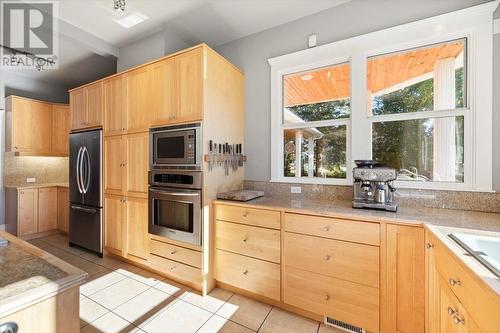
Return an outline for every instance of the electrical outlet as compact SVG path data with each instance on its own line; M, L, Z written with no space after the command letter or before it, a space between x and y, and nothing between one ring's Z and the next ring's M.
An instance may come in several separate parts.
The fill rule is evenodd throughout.
M36 178L32 177L28 177L27 179L26 177L26 182L29 183L34 183L36 182Z
M301 194L301 187L297 186L292 186L291 189L291 193L296 194Z

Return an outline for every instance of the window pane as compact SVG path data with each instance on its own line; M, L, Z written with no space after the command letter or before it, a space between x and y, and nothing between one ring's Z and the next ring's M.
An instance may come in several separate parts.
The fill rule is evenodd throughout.
M367 79L368 112L374 115L394 114L435 110L446 110L465 107L465 73L464 69L466 49L466 39L461 39L444 43L431 45L425 47L377 56L368 58Z
M290 124L314 121L348 118L350 113L350 75L349 64L345 63L305 72L291 74L283 76L283 85L284 89L283 94L283 123Z
M462 115L457 117L432 118L422 119L374 123L372 129L372 153L373 159L396 169L399 173L398 180L430 181L447 182L464 182L464 119Z
M333 178L346 178L346 125L340 125L338 126L315 127L284 130L284 177L310 177Z

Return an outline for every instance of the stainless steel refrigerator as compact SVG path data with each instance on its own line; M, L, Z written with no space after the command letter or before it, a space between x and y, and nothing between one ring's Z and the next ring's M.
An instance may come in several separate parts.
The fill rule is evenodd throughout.
M103 204L102 175L102 130L94 130L92 131L73 133L70 134L70 170L69 174L70 206L69 237L70 246L78 246L95 252L102 257L103 249L103 219L102 208Z

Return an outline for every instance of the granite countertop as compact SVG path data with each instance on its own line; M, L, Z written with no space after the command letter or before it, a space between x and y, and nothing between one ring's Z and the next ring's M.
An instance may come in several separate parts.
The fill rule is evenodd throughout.
M245 202L240 202L224 200L215 200L214 203L221 203L231 205L242 205L266 209L272 209L305 214L315 214L366 221L395 223L402 224L419 225L426 224L459 228L464 228L500 232L500 214L496 213L489 213L473 211L468 211L448 209L428 208L398 207L398 212L392 212L364 209L358 209L352 208L351 201L342 200L334 201L306 199L304 198L284 198L268 197L264 196L256 199Z
M69 183L22 183L24 184L5 185L3 186L7 188L22 189L42 188L51 187L64 187L68 188L69 187Z
M0 318L32 305L43 300L51 297L63 291L81 284L87 279L87 273L32 245L14 236L0 230L0 237L7 240L9 244L0 247L0 265L2 268L0 271Z

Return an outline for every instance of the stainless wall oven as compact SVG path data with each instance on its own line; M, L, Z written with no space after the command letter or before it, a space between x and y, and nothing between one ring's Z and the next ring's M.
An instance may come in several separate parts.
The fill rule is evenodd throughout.
M150 145L151 149L150 156L150 163L151 169L166 168L194 170L201 170L202 161L201 160L201 123L193 123L195 124L176 125L159 128L154 128L150 130Z
M148 196L149 200L149 233L196 245L201 245L202 235L202 204L201 171L178 171L154 170L149 172L149 192Z

